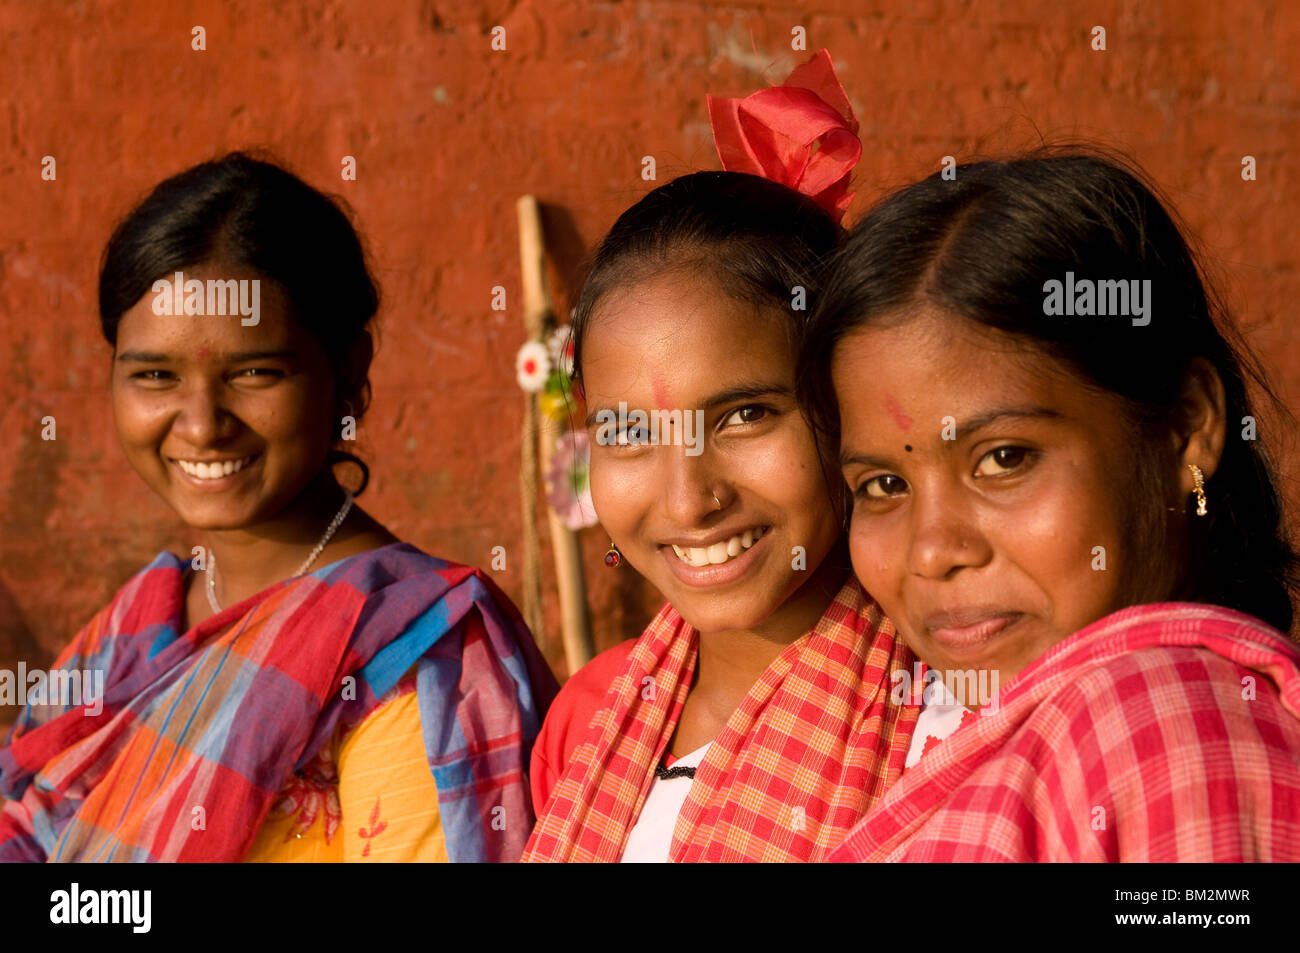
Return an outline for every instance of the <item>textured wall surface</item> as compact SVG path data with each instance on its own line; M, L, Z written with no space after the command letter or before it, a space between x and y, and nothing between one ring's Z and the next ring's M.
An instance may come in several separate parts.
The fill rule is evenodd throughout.
M656 157L659 183L685 171L716 167L704 94L739 96L780 79L808 53L791 52L792 28L804 27L809 51L829 47L861 122L866 155L857 169L855 215L888 188L930 173L947 153L960 159L1080 136L1127 150L1161 183L1197 236L1232 307L1293 409L1300 409L1300 335L1292 315L1300 293L1296 156L1300 139L1300 10L1287 2L994 3L923 0L716 4L677 0L624 3L332 1L280 6L255 2L3 2L0 7L4 109L0 116L0 429L9 452L0 455L0 665L44 663L152 553L193 542L132 472L117 447L107 401L108 349L99 335L94 301L98 258L114 221L159 180L196 162L245 145L269 148L313 185L346 197L369 247L384 292L372 411L362 423L359 448L374 472L365 506L400 535L441 556L487 566L493 545L520 554L519 441L523 404L512 361L522 339L515 199L530 191L547 203L547 231L556 251L555 289L566 312L584 253L622 209L654 185L641 179L642 156ZM607 539L595 528L583 534L597 641L601 648L639 631L658 603L629 570L612 573L600 564ZM499 582L519 599L521 558L511 558ZM544 550L549 621L558 628L549 550ZM490 309L493 285L509 289L508 311ZM1257 157L1258 181L1242 181L1244 155ZM356 182L339 176L345 154L357 157ZM57 441L42 441L40 420L56 417ZM1106 52L1089 47L1095 25L1107 28ZM56 157L57 180L42 181L41 160ZM506 27L506 50L492 50L490 32ZM206 30L206 51L190 48L195 25ZM557 633L549 655L563 675Z

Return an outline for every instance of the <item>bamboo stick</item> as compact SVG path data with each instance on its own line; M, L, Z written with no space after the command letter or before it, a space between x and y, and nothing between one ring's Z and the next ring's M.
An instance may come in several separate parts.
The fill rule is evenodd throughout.
M594 653L586 595L584 574L578 535L568 527L552 507L547 506L547 522L554 556L562 622L562 638L568 671L570 675L592 658ZM525 195L517 201L524 305L523 318L529 339L542 340L557 324L546 278L546 250L539 206L535 196ZM536 461L532 478L532 511L535 515L538 470L543 473L549 469L556 440L564 431L539 413L537 394L529 394L529 419L535 422L534 444ZM536 519L529 520L529 505L524 507L526 537L531 530L536 541ZM533 570L540 590L539 556L535 558ZM525 462L529 454L524 450Z

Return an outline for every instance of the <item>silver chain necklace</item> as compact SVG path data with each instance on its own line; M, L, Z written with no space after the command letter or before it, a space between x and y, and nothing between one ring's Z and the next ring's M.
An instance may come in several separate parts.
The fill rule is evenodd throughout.
M333 518L320 540L293 576L296 577L305 574L321 553L346 518L353 504L353 495L344 489L344 502ZM207 599L214 614L222 612L222 608L217 600L215 588L216 560L215 554L211 554L209 558L206 586Z

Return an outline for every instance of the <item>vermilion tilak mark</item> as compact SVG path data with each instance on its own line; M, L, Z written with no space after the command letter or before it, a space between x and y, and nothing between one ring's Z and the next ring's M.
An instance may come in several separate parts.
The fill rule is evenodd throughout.
M665 382L657 370L652 373L652 385L653 395L655 402L655 409L662 410L670 410L669 397Z
M900 406L895 398L891 395L886 395L885 400L885 408L897 426L906 431L910 429L914 422L913 418L902 411Z

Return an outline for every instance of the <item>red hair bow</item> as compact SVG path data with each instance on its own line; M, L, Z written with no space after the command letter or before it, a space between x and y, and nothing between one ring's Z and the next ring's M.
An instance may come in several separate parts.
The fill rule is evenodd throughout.
M706 97L716 146L724 170L755 174L790 187L806 195L839 220L844 216L853 197L848 191L850 173L862 155L862 145L857 136L858 124L844 89L837 78L828 52L824 49L793 71L783 85L760 90L742 99Z

